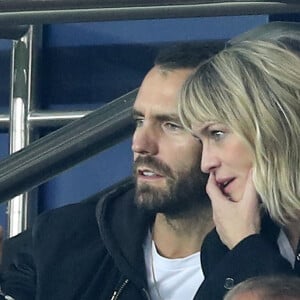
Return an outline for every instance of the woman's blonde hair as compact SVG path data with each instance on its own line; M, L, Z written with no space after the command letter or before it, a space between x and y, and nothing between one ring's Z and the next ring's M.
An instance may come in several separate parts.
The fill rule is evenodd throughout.
M272 218L283 225L299 219L300 215L300 61L299 52L291 50L285 43L277 41L257 41L253 40L235 43L201 65L198 69L187 81L182 89L179 104L179 115L185 127L190 130L193 123L213 122L224 123L242 138L254 156L254 171L253 178L256 189L262 201Z

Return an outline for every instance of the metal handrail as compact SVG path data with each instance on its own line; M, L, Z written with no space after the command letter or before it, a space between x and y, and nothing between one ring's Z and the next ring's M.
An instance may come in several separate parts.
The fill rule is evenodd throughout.
M166 1L134 0L75 0L37 0L33 1L23 0L0 0L0 24L3 25L60 23L71 22L85 22L109 20L122 20L163 18L213 16L238 15L263 14L289 13L300 12L300 3L296 0L280 0L276 1L264 0L249 1L209 0L170 0Z
M37 110L29 112L28 119L31 126L41 128L45 127L48 128L58 128L68 124L72 121L79 119L88 114L92 112L92 110L82 111L65 111L43 110ZM7 132L9 127L10 122L10 118L9 114L0 114L0 132Z
M3 202L23 192L31 189L45 182L59 173L119 142L129 136L133 129L132 116L132 106L138 90L135 90L107 104L78 120L74 121L63 127L35 141L21 150L0 161L0 193L1 197L0 202Z

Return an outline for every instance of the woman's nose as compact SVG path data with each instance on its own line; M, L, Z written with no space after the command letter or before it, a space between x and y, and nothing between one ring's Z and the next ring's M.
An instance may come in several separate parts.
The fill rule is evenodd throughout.
M202 153L201 164L201 171L205 173L209 173L218 167L220 163L220 159L219 159L217 154L212 147L203 143Z

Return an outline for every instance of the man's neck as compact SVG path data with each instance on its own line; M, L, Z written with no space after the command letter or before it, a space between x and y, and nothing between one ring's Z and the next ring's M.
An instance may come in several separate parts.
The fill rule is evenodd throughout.
M165 214L157 214L152 229L152 238L160 255L169 258L179 258L186 257L201 250L202 243L206 235L214 226L212 219L211 207L203 207L199 213L199 214L192 217L173 219L168 218Z

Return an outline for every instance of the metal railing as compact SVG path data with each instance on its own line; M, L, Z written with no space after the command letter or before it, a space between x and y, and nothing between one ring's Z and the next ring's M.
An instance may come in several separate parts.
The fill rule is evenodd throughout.
M57 174L103 150L121 141L127 137L132 133L133 126L131 109L136 96L137 90L131 92L113 101L77 120L74 121L33 142L21 150L0 161L0 185L1 203L48 180Z
M264 0L249 1L209 0L170 0L166 1L134 0L39 0L32 1L23 0L0 0L0 24L41 24L52 23L75 22L84 22L110 20L118 20L166 18L214 16L236 15L259 14L292 13L300 9L298 0L280 0L276 1Z

